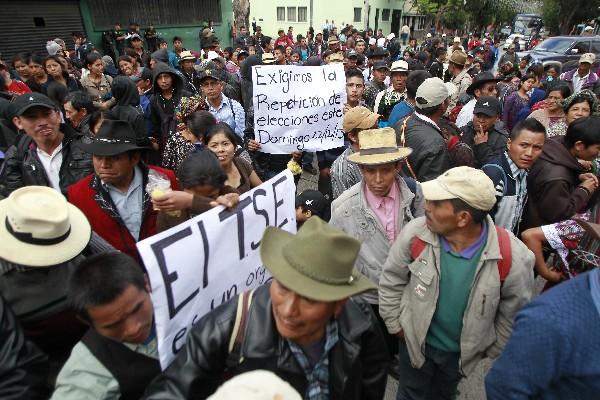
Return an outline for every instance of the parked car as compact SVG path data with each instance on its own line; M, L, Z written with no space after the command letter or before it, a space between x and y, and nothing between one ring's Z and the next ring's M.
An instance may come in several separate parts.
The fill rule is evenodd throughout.
M521 57L527 54L531 55L532 60L542 62L545 68L551 65L561 66L563 72L571 70L577 67L580 56L585 53L593 53L597 56L593 68L594 72L600 64L600 36L555 36L547 39L538 44L534 49L516 53Z

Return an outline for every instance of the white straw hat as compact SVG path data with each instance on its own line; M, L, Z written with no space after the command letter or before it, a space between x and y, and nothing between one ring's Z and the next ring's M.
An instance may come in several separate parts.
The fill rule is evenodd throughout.
M46 267L56 265L70 260L77 256L88 245L91 235L91 227L86 217L78 208L71 204L58 192L51 188L44 186L26 186L11 193L9 197L0 202L0 258L20 265L32 267Z

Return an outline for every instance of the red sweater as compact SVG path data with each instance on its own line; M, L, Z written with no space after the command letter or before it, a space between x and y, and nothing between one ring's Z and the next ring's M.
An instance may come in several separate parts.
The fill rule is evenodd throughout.
M100 206L96 199L97 191L93 183L94 173L69 186L68 193L68 200L77 207L85 214L89 221L93 230L114 247L118 250L130 255L141 262L141 261L136 245L136 241L122 221L112 216L108 210ZM173 171L154 166L141 166L144 173L144 210L140 230L139 241L156 234L156 220L158 212L154 210L151 202L145 191L145 186L147 182L147 168L155 170L167 176L171 182L171 188L177 191L177 183Z

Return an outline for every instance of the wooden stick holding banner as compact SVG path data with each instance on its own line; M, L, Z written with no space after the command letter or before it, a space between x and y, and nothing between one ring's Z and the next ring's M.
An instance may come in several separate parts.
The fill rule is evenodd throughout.
M140 253L149 276L161 367L165 369L185 343L186 336L194 324L205 314L238 294L266 283L271 278L261 261L258 249L263 233L267 226L276 226L292 233L296 233L295 204L295 186L292 174L287 170L241 196L239 205L233 210L218 207L168 230L137 243Z
M313 151L326 150L340 147L344 145L343 118L343 107L346 100L346 83L343 64L331 64L323 66L263 65L253 67L253 95L255 140L260 143L262 152L277 154L286 154L295 151Z

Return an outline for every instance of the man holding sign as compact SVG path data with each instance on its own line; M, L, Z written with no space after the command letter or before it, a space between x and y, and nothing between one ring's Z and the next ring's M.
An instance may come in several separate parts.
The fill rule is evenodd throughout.
M172 399L205 398L216 390L223 380L224 374L234 376L254 369L265 369L273 372L289 383L307 399L382 399L385 391L387 356L382 334L371 308L360 300L348 300L350 297L376 287L368 279L353 268L361 243L315 217L307 220L296 236L276 227L268 227L262 239L260 250L262 260L273 277L272 282L238 298L233 299L199 320L190 333L185 345L173 362L153 383L146 392L146 399Z

